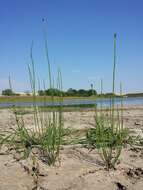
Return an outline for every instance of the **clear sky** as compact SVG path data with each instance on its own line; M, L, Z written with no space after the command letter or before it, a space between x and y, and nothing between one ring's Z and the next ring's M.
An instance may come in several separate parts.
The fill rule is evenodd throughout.
M99 90L100 83L100 79L103 78L104 88L104 92L111 91L112 87L111 83L112 79L113 51L113 35L115 31L117 34L117 67L116 88L118 92L120 82L122 82L124 87L124 92L138 92L143 91L143 0L0 0L0 90L8 88L8 75L10 74L12 79L13 87L16 91L20 91L29 90L29 82L27 64L30 63L30 45L33 39L34 43L34 47L33 51L37 72L38 75L41 81L46 78L48 72L45 57L44 47L43 28L42 18L47 18L48 22L48 44L50 60L53 74L56 75L57 68L60 67L62 71L64 89L73 88L90 88L90 83L94 83L96 89Z

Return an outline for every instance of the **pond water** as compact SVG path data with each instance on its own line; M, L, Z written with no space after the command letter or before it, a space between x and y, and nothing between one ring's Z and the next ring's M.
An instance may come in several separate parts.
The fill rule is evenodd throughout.
M101 100L99 99L95 100L83 99L85 100L77 99L71 99L69 100L64 100L63 105L67 106L70 105L82 105L97 104L97 106L101 104ZM143 105L143 97L131 97L129 98L123 98L123 105L127 106L130 105ZM13 103L7 102L3 102L5 103L0 103L0 107L3 108L7 108L13 106L13 105L19 107L30 107L34 104L31 102L17 102ZM50 102L45 102L47 103L40 102L36 102L36 105L39 106L50 106L53 104ZM110 104L111 100L106 98L107 99L102 99L102 105L105 106L110 106ZM119 98L115 98L115 103L116 105L120 105L121 101L121 99ZM57 102L55 102L54 105L59 105L59 103Z

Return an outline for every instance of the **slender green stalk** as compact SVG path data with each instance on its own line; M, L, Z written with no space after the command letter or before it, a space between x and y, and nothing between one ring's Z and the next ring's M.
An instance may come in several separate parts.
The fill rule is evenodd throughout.
M44 36L45 38L45 48L46 58L48 65L48 70L49 84L51 90L52 87L52 82L51 69L49 57L48 46L47 38L46 33L46 31Z
M103 79L101 79L100 84L100 95L101 97L100 102L100 106L102 110L102 104L103 92Z
M122 126L121 130L123 130L123 98L122 87L122 83L120 83L120 90L121 104L121 128Z
M116 36L117 36L115 32L114 37L114 57L113 70L113 79L112 88L112 92L115 93L115 76L116 62Z
M120 113L118 106L117 109L117 116L115 113L115 80L116 72L115 74L116 68L116 34L114 34L114 60L113 67L112 90L111 103L109 111L109 116L105 114L102 110L99 113L95 112L95 128L90 128L87 134L87 141L92 148L96 147L99 151L101 158L104 162L107 170L112 169L110 168L115 168L115 165L117 162L121 153L122 148L124 145L124 143L128 137L128 133L124 130L123 125L123 115L122 110L123 104L121 99L121 111ZM102 96L102 91L103 85L101 81L101 83L101 94ZM121 94L122 96L122 87L120 87Z
M114 35L114 56L113 69L113 73L112 88L112 95L113 93L111 100L112 98L112 123L113 121L112 125L114 126L114 116L115 102L115 76L116 72L115 74L116 70L116 32Z
M11 90L12 92L12 87L11 78L9 74L9 87Z
M100 93L102 97L103 91L103 79L101 79L100 83L100 87L101 91Z

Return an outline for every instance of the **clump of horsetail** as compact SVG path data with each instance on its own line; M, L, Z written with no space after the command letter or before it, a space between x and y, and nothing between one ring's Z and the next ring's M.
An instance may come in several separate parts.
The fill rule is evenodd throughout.
M107 113L103 112L102 107L102 97L101 100L101 107L100 111L95 110L95 124L94 128L89 129L87 133L87 139L88 143L91 148L97 148L102 159L105 164L107 170L108 169L115 168L116 163L118 162L121 151L124 145L125 140L128 138L128 133L126 129L124 129L123 120L123 112L122 91L122 87L120 87L121 102L121 106L119 110L119 107L115 108L115 85L116 57L116 34L114 34L114 61L113 65L112 94L110 104L109 113ZM102 87L103 85L101 81L101 98L102 96L102 91L103 91Z
M40 159L41 159L49 165L53 165L57 159L58 159L60 150L60 146L63 141L62 138L64 133L63 129L62 106L62 93L60 94L58 99L59 103L58 109L55 110L54 108L50 107L50 111L46 113L39 107L37 106L36 101L37 86L36 81L36 76L34 60L33 55L33 43L32 43L30 51L30 56L31 62L28 66L28 67L30 82L32 93L33 101L32 99L33 104L31 109L33 110L32 113L34 126L27 126L25 123L23 116L18 114L18 108L17 108L13 106L12 110L13 110L15 117L16 124L16 128L13 128L9 131L5 131L4 135L0 143L2 144L6 144L10 147L14 148L15 150L19 152L23 152L23 157L25 158L29 156L31 150L35 146L39 148L40 156L39 154ZM50 85L50 89L54 88L54 84L52 84L51 74L51 70L50 65L48 53L47 40L45 40L45 47L46 55L48 66L48 74L49 78L48 78ZM57 83L57 87L61 93L62 91L62 79L60 69L58 70ZM51 96L52 104L54 107L54 97L53 95ZM46 105L46 96L44 99L44 105ZM10 85L12 89L12 86L10 80L9 81ZM46 88L45 85L44 83L44 88Z
M36 81L34 63L32 49L31 47L31 65L28 66L30 79L31 87L33 94L33 107L34 127L34 132L37 136L38 142L41 147L41 159L45 162L46 162L50 165L55 163L56 160L59 155L60 146L62 141L63 124L62 113L62 95L60 95L59 100L59 104L58 110L52 109L51 107L51 111L46 114L41 110L41 108L36 105ZM54 89L54 84L52 84L51 67L50 65L48 51L47 40L45 40L45 45L46 57L48 65L48 69L49 83L50 89ZM62 90L62 84L61 73L59 69L58 72L57 83L57 87L61 93ZM54 107L54 97L55 96L51 95L52 104ZM45 105L47 103L45 102L44 102ZM45 89L45 84L44 87ZM45 100L46 101L46 97Z

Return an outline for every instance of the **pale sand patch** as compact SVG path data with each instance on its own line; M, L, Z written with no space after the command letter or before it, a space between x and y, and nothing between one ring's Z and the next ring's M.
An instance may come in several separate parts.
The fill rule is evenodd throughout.
M55 167L49 167L39 161L40 169L45 175L39 177L39 182L41 187L46 190L96 190L94 189L103 190L114 190L119 189L118 185L123 185L123 188L130 190L141 190L143 186L143 173L140 173L137 168L143 168L143 147L137 151L128 147L123 150L120 160L120 164L117 166L117 170L108 172L104 170L103 164L96 150L90 152L84 148L72 146L64 146L61 152L61 166L57 163ZM21 164L21 161L16 161L12 155L0 155L0 190L28 190L32 189L33 185L32 179L31 175L26 172ZM93 119L94 113L93 111L84 111L80 112L64 112L65 127L80 129L89 128L91 123L95 120ZM124 122L125 126L133 130L137 134L143 135L143 107L138 107L134 106L124 112ZM7 129L15 126L15 120L13 115L10 110L2 109L0 112L0 129ZM27 113L24 117L27 126L32 126L33 122L31 119L32 115Z

